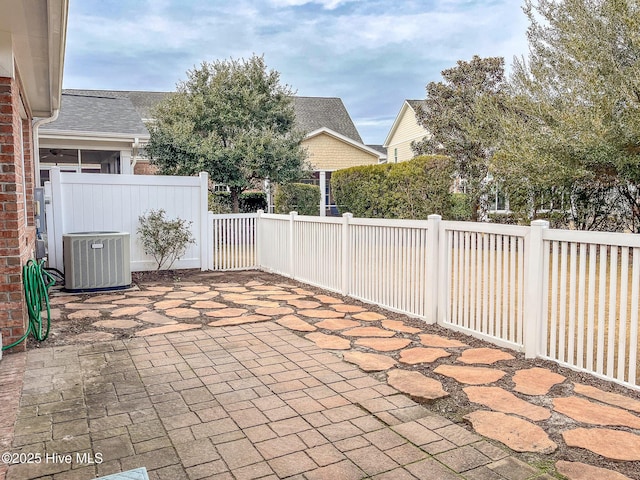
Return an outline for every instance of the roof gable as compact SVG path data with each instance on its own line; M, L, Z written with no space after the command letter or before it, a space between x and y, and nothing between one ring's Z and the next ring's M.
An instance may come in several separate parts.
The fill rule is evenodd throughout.
M418 106L424 107L426 103L424 100L405 100L400 110L393 123L389 133L383 145L385 148L389 146L393 137L407 114L412 114L415 118L416 114L416 110Z
M341 99L334 97L300 97L296 96L294 99L294 104L297 126L306 133L309 133L322 128L326 128L358 142L362 144L362 139L359 134Z

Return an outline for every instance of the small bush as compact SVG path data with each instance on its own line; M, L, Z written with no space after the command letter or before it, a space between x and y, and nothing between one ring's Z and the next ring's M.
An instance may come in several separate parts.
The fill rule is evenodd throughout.
M319 215L320 194L320 190L318 186L299 183L290 183L286 184L278 185L274 200L276 213L288 213L292 211L296 211L301 215Z
M165 211L161 209L159 210L152 210L144 215L139 217L139 225L137 232L145 253L152 256L157 264L157 270L160 270L165 265L164 269L170 269L174 262L185 253L188 245L196 242L190 230L191 223L179 218L172 220L165 219Z

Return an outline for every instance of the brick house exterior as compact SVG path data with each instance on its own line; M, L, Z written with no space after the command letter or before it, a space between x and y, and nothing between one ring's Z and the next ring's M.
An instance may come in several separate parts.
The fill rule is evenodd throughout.
M3 346L20 339L27 330L28 316L22 277L22 267L34 256L36 235L35 215L36 207L34 196L35 190L37 161L34 157L34 118L49 118L59 109L68 9L68 0L41 0L29 2L16 2L9 0L0 0L0 331ZM22 343L13 350L24 350L26 344Z

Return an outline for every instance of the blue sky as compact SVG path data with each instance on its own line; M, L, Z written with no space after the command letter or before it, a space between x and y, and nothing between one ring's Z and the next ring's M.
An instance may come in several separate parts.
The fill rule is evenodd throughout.
M426 83L441 80L440 72L455 65L457 60L469 60L473 55L505 57L507 69L514 55L527 54L526 19L519 0L126 0L71 0L63 88L173 91L177 82L186 78L185 72L206 61L264 55L267 66L280 72L282 82L291 86L300 96L341 97L366 144L382 144L404 99L424 99Z

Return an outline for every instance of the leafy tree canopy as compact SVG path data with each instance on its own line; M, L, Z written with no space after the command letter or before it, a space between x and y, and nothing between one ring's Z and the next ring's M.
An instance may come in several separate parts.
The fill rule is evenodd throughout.
M263 56L254 56L247 60L229 60L202 63L200 67L187 72L187 79L177 85L177 91L158 106L155 116L156 122L149 127L151 135L147 150L153 164L157 165L161 174L192 175L202 171L208 172L212 181L229 186L234 211L238 211L238 196L242 191L254 187L263 179L284 183L298 179L304 174L306 153L300 146L304 134L296 130L292 90L281 83L279 73L266 67Z
M490 159L495 151L497 141L496 118L492 115L496 110L487 107L501 102L504 86L504 61L501 57L485 58L475 56L468 62L459 60L456 67L442 71L443 82L430 82L426 88L427 95L423 107L419 108L417 114L418 121L430 134L424 141L414 144L415 154L438 154L447 155L454 159L457 174L466 181L467 191L471 200L471 216L474 221L478 219L481 200L487 189L487 177Z

